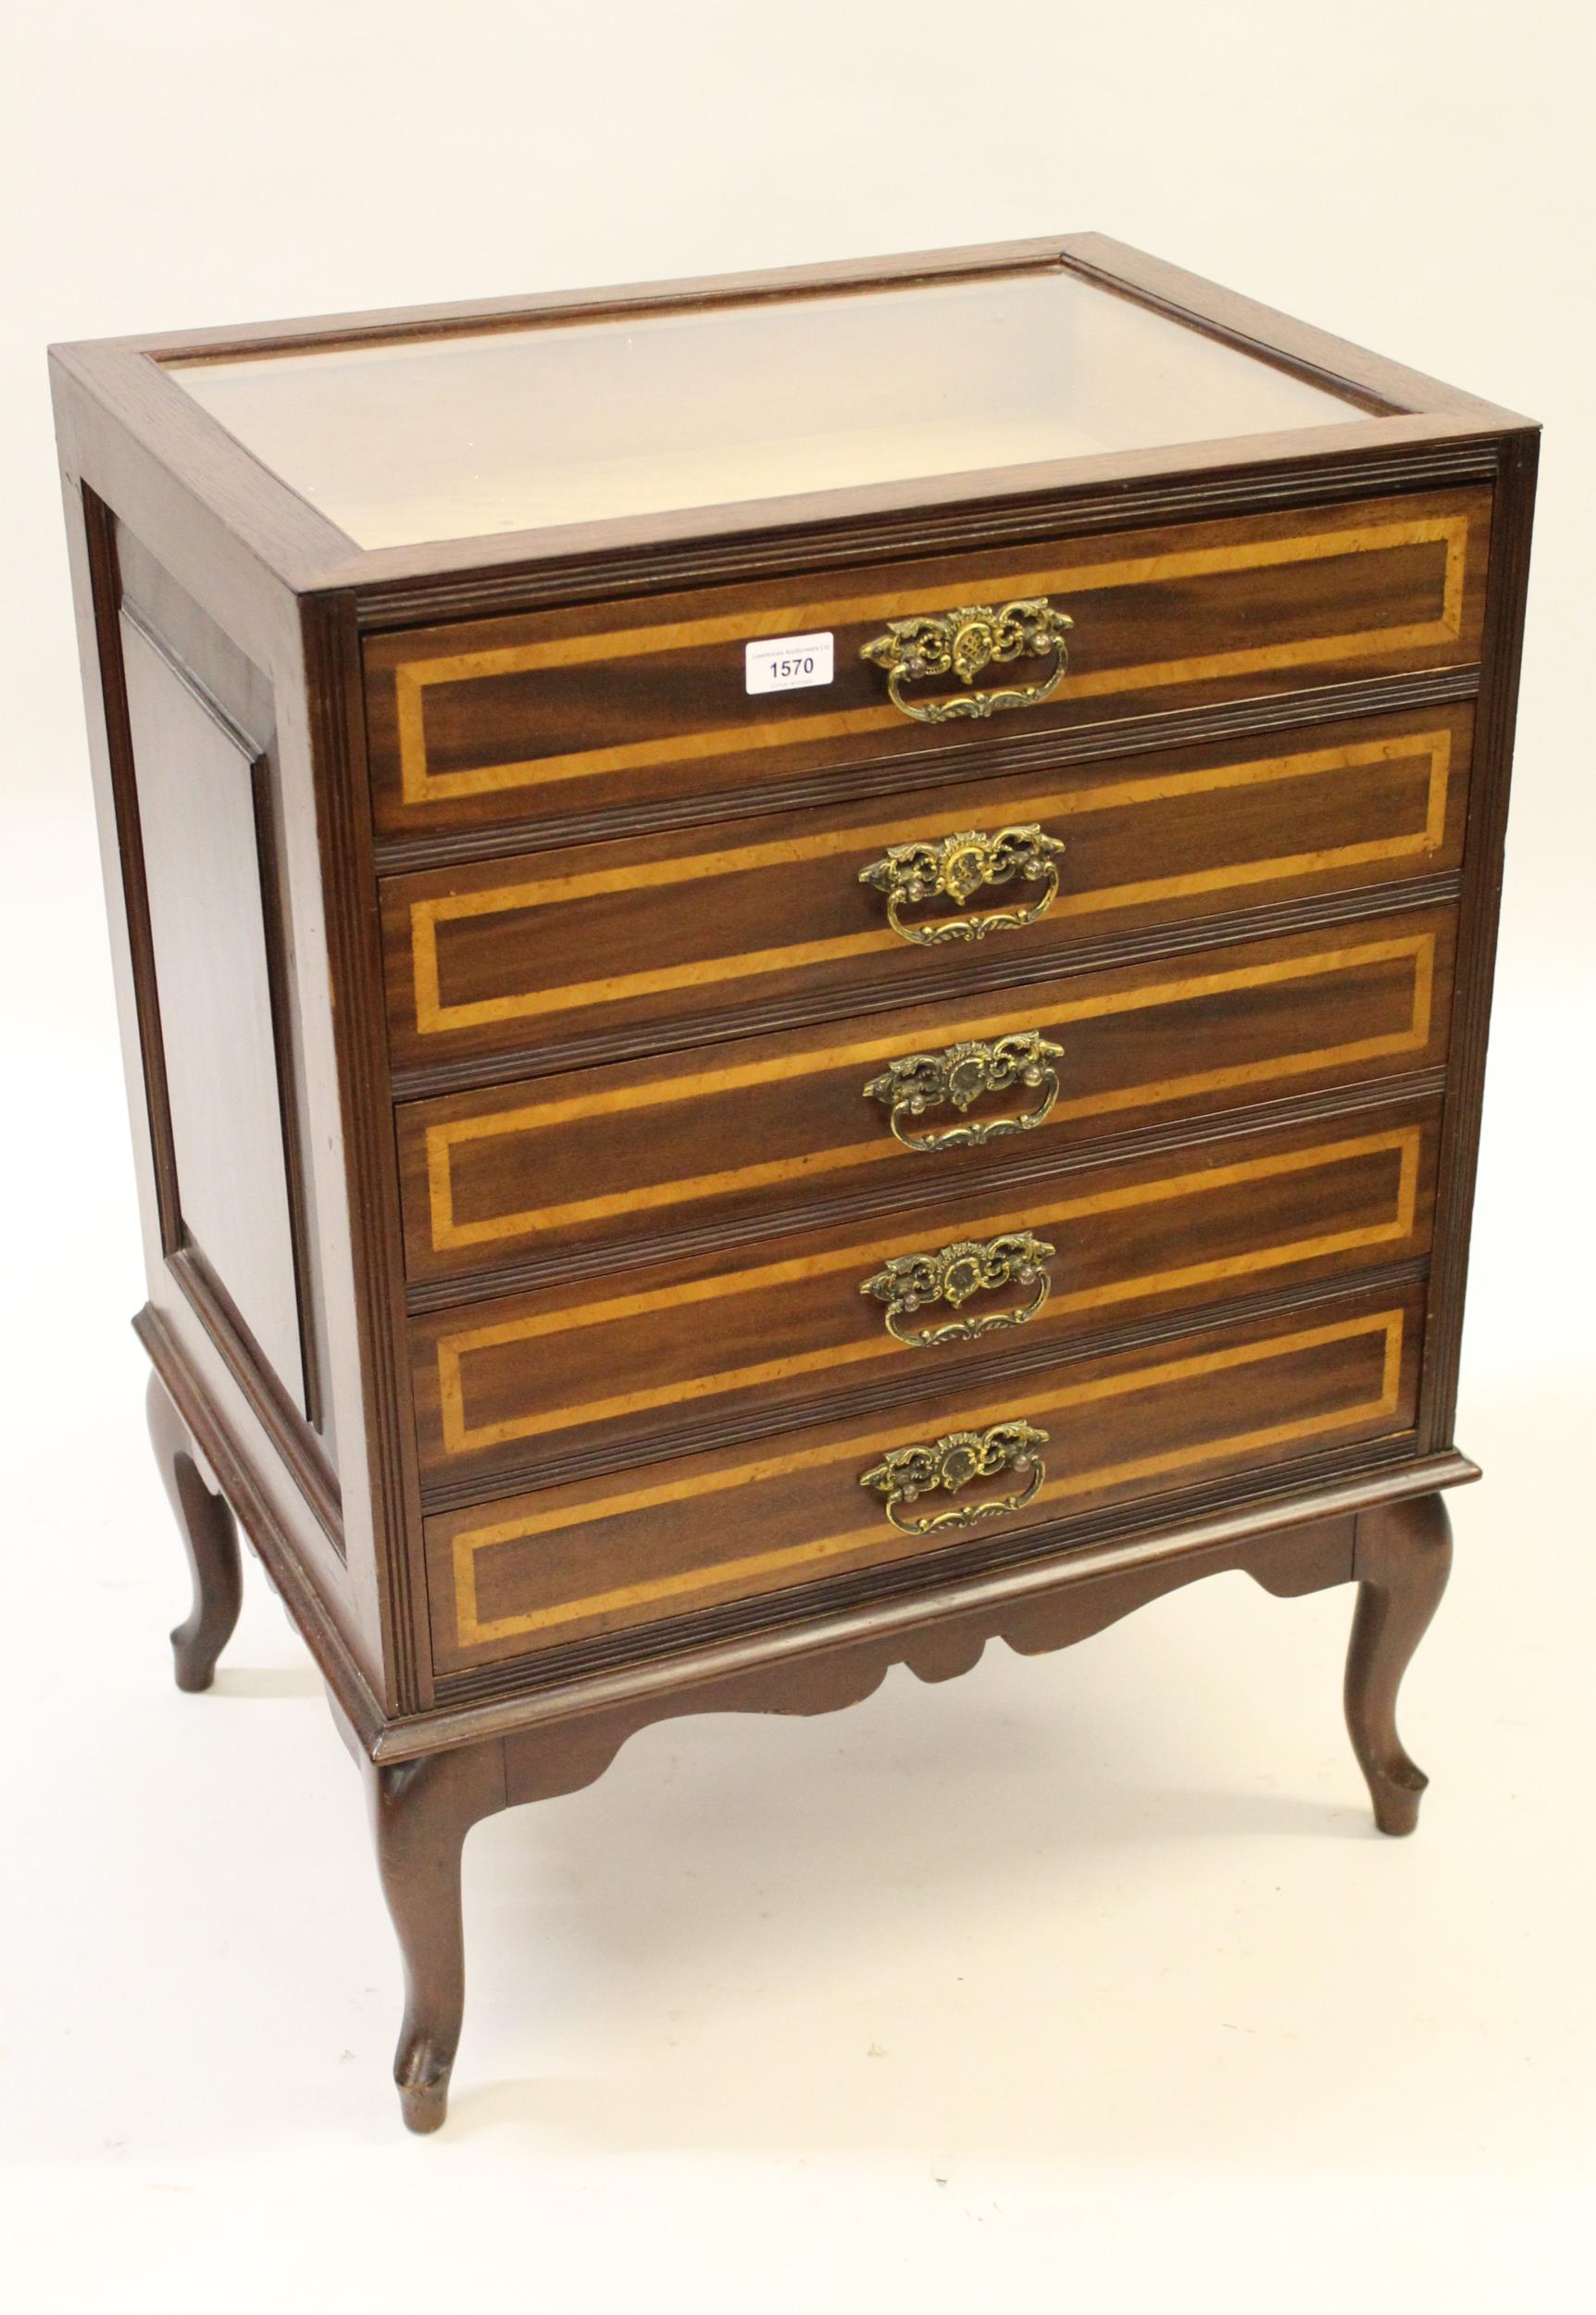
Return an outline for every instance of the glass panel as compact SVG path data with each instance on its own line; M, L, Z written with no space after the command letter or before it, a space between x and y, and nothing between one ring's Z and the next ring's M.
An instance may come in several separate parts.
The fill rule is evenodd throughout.
M364 546L409 544L908 479L1346 421L1357 407L1071 274L1052 269L931 286L785 298L635 316L173 365L176 380L262 461Z

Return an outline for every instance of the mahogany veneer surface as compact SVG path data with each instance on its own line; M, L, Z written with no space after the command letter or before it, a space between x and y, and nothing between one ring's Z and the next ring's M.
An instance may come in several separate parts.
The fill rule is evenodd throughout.
M419 1279L527 1251L755 1222L776 1204L842 1204L890 1169L912 1192L1001 1178L1021 1153L1241 1104L1266 1091L1303 1092L1426 1070L1445 1057L1456 912L1439 908L1222 947L983 994L978 1001L879 1013L847 1022L456 1095L400 1109L398 1126L410 1270ZM910 1149L867 1090L897 1058L1035 1031L1060 1046L1057 1098L1038 1128L971 1147ZM1037 1114L1041 1098L1019 1085L971 1109L974 1120ZM923 1119L927 1131L958 1127L959 1115L948 1105Z
M747 1026L849 1014L865 1002L912 1001L930 985L1027 978L1117 935L1455 870L1463 853L1472 712L1464 705L1190 749L1166 749L1051 774L972 779L896 798L749 817L666 836L567 847L385 881L382 891L391 1046L396 1070L443 1070L471 1056L556 1066L567 1054L693 1042L698 1024ZM1034 925L981 934L979 948L913 945L889 924L883 895L862 878L893 846L1029 823L1060 845L1057 895ZM942 898L907 907L904 920L923 930L1037 897L1024 883L958 910Z
M601 626L578 609L371 641L366 651L370 744L379 823L386 830L434 830L534 810L583 812L681 792L745 791L825 767L925 752L962 758L989 737L976 723L912 728L890 703L860 648L892 618L1021 597L1066 598L1072 606L1071 671L1036 717L1041 731L1262 694L1361 675L1452 667L1478 658L1489 555L1490 495L1465 491L1091 538L1043 540L1022 548L609 607ZM742 689L746 642L816 630L834 633L837 679L821 699L804 691L750 699Z
M429 1572L437 1661L453 1665L637 1622L682 1604L735 1597L825 1569L860 1567L935 1549L937 1538L907 1536L888 1523L860 1477L892 1448L1022 1420L1045 1437L1036 1459L1046 1473L1030 1504L1003 1521L1008 1538L1066 1507L1081 1508L1123 1494L1155 1495L1196 1474L1274 1466L1313 1444L1400 1433L1412 1426L1422 1332L1422 1301L1411 1293L1402 1299L1366 1295L1253 1324L1176 1337L1143 1349L1060 1363L1042 1372L941 1391L929 1380L924 1395L865 1421L854 1416L756 1447L680 1458L618 1476L504 1499L428 1522Z
M1383 1831L1412 1831L1424 1782L1395 1733L1396 1683L1441 1594L1450 1550L1439 1490L1475 1474L1452 1435L1536 459L1532 423L1092 235L797 273L55 348L54 386L144 1242L152 1436L196 1586L174 1641L180 1684L205 1687L238 1612L240 1525L302 1630L369 1784L380 1868L408 1970L396 2079L413 2128L441 2122L462 2009L459 1846L480 1816L589 1781L633 1730L686 1709L822 1711L863 1696L895 1661L946 1679L1000 1633L1027 1653L1066 1644L1201 1574L1241 1567L1279 1595L1356 1581L1347 1720ZM817 400L783 352L768 437L718 444L682 379L775 343L858 358ZM539 500L538 449L493 383L541 367L599 395L559 403L588 459L541 530L506 527ZM914 476L913 389L889 353L957 307L939 439L990 444L991 464ZM493 454L444 429L412 473L401 437L420 360L493 415ZM630 505L616 380L685 432ZM798 637L792 688L757 687L759 646ZM680 478L725 470L725 502L686 503ZM358 469L363 537L338 527ZM746 425L750 370L723 383Z
M413 1322L413 1379L423 1479L455 1488L500 1472L532 1475L579 1458L633 1460L719 1426L775 1429L824 1403L901 1397L965 1372L1038 1365L1091 1331L1423 1257L1429 1245L1440 1105L1429 1100L1030 1177L1008 1191L948 1196L888 1220L791 1233L738 1249L734 1259L711 1255L449 1309ZM999 1333L990 1329L996 1313L1024 1311L1033 1293L1016 1282L900 1316L901 1327L919 1333L979 1320L989 1332L921 1348L889 1331L885 1300L861 1291L892 1259L1024 1231L1054 1249L1041 1263L1050 1292L1037 1315Z

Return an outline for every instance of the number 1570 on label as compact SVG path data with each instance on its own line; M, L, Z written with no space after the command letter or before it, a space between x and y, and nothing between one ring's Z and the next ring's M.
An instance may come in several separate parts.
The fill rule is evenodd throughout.
M745 689L748 694L766 694L831 683L833 677L833 635L829 632L798 636L788 636L750 643L745 646Z

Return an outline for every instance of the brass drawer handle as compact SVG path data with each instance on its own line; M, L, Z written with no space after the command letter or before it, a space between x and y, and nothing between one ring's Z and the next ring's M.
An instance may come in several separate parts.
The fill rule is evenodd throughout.
M979 940L991 932L1027 927L1046 914L1059 890L1058 858L1066 849L1062 841L1043 834L1038 823L1001 828L994 836L966 830L935 841L918 840L890 847L884 857L859 870L859 880L887 895L889 924L905 941L929 945L958 940ZM1045 887L1028 906L907 925L899 915L901 906L947 896L963 906L983 886L1001 886L1017 879Z
M1046 1264L1057 1249L1026 1232L998 1236L988 1243L955 1242L931 1253L892 1257L882 1269L861 1283L859 1291L886 1304L885 1326L897 1341L910 1347L932 1347L979 1337L992 1331L1027 1324L1042 1309L1052 1288ZM939 1326L905 1329L903 1320L929 1304L944 1302L957 1311L977 1292L998 1290L1015 1284L1032 1288L1030 1299L1019 1308L962 1318Z
M1032 1130L1045 1121L1057 1099L1060 1082L1052 1064L1062 1057L1063 1048L1032 1030L1011 1033L993 1042L967 1041L954 1044L939 1054L919 1054L898 1057L862 1089L866 1097L877 1099L888 1111L893 1134L906 1148L930 1152L981 1145L1004 1134ZM1041 1105L1029 1113L960 1124L936 1132L907 1131L906 1121L929 1108L950 1104L962 1114L982 1095L1004 1092L1018 1083L1042 1091Z
M1036 1451L1048 1443L1048 1433L1016 1419L984 1431L949 1433L928 1445L915 1445L889 1451L879 1463L861 1475L859 1484L881 1494L888 1520L903 1533L920 1535L963 1527L1023 1509L1035 1496L1045 1480L1045 1467ZM912 1518L901 1516L902 1508L939 1489L954 1495L976 1480L996 1477L1006 1471L1025 1480L1018 1492Z
M892 703L909 718L930 724L963 718L984 719L1000 710L1038 705L1054 693L1066 671L1068 655L1062 637L1074 622L1041 597L1010 602L999 607L981 605L962 607L935 617L914 617L890 621L885 633L862 645L861 656L887 671ZM981 692L969 688L989 665L1009 663L1024 655L1053 657L1054 665L1041 682L1019 687ZM904 682L951 674L967 688L962 694L916 701L906 699L900 689Z

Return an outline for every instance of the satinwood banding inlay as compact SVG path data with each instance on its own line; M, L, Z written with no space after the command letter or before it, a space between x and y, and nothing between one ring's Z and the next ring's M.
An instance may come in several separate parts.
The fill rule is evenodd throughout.
M802 1054L788 1052L634 1084L612 1085L432 1123L424 1128L430 1230L433 1252L449 1253L567 1226L667 1208L842 1169L907 1159L899 1144L884 1132L836 1148L783 1157L681 1179L649 1182L640 1171L625 1190L461 1220L455 1213L454 1170L456 1150L495 1137L530 1136L588 1119L642 1120L650 1109L857 1066L861 1083L892 1056L879 1035ZM1437 935L1429 931L1182 976L1151 985L1094 991L1044 1006L1049 1033L1077 1022L1393 965L1408 970L1411 992L1407 1020L1379 1033L1184 1074L1178 1078L1107 1087L1079 1097L1066 1093L1052 1107L1053 1120L1104 1115L1424 1049L1430 1036ZM998 1014L942 1019L935 1030L938 1042L1001 1036L1014 1030L1020 1010L1041 1009L1029 991Z
M802 1570L879 1546L879 1513L862 1499L852 1523L829 1534L731 1559L611 1585L595 1593L484 1616L480 1608L478 1567L480 1557L493 1549L690 1501L720 1497L817 1470L860 1470L894 1439L879 1419L871 1428L806 1446L627 1485L575 1502L546 1499L543 1508L455 1532L449 1545L455 1646L467 1650L768 1577L772 1588ZM1107 1463L1052 1470L1034 1499L1036 1508L1395 1418L1402 1392L1406 1313L1399 1308L1357 1315L1259 1339L1236 1341L1114 1372L1008 1393L1003 1399L959 1410L958 1428L979 1429L1017 1417L1036 1421L1150 1391L1171 1392L1204 1377L1311 1355L1330 1345L1365 1341L1371 1353L1367 1389L1349 1402Z
M906 1352L847 1288L874 1263L914 1249L921 1241L913 1232L900 1238L859 1237L840 1246L654 1289L620 1294L444 1333L434 1345L443 1447L451 1456L469 1455L499 1445L780 1382L798 1375L906 1358ZM1351 1252L1403 1244L1415 1231L1423 1130L1411 1125L1070 1195L1045 1189L1011 1212L980 1216L979 1232L989 1237L1029 1228L1064 1233L1050 1311L1054 1319L1201 1288ZM672 1308L697 1306L706 1338L714 1335L717 1305L742 1296L768 1297L823 1274L838 1278L844 1308L859 1322L856 1338L828 1342L811 1352L723 1370L679 1374L643 1389L571 1405L548 1403L543 1368L528 1361L524 1409L494 1420L473 1421L470 1411L471 1362L520 1345L568 1338L574 1330L628 1327ZM1385 1217L1327 1232L1258 1243L1246 1251L1112 1280L1078 1292L1067 1284L1071 1248L1067 1233L1101 1216L1145 1206L1178 1205L1200 1211L1203 1201L1234 1190L1249 1191L1293 1175L1312 1176L1389 1159L1390 1207ZM1190 1231L1200 1245L1202 1222L1193 1219Z
M763 609L744 606L713 616L397 661L393 675L401 792L411 807L726 755L831 740L903 725L904 718L889 702L760 722L748 721L511 761L438 771L429 762L426 695L441 687L555 668L612 665L703 647L734 646L782 633L850 628L891 617L945 611L952 598L947 576L930 583ZM1319 528L1096 562L1065 559L992 581L1006 594L1078 598L1111 589L1149 586L1426 546L1442 549L1439 601L1430 617L1397 625L1310 635L1114 668L1091 667L1085 630L1079 663L1057 689L1062 702L1421 651L1456 643L1461 633L1471 524L1465 512ZM953 583L980 592L979 571Z
M779 895L782 876L798 864L832 858L852 862L903 839L912 824L901 807L896 818L863 828L852 827L592 870L551 873L481 889L412 899L407 914L416 1033L431 1036L605 1006L896 952L903 943L888 925L810 940L794 936L755 950L683 959L591 979L464 998L446 996L449 926L493 917L536 919L540 934L557 926L561 907L653 888L679 889L684 907L700 898L693 889L730 876L767 876ZM1436 855L1445 837L1453 748L1452 731L1440 728L1172 773L1162 771L1062 792L1056 787L1004 799L1003 819L1061 826L1077 815L1156 807L1195 796L1334 781L1338 775L1417 763L1428 768L1422 815L1417 826L1337 845L1235 860L1128 882L1072 891L1067 874L1048 913L1056 921L1271 882L1287 882L1357 867Z

